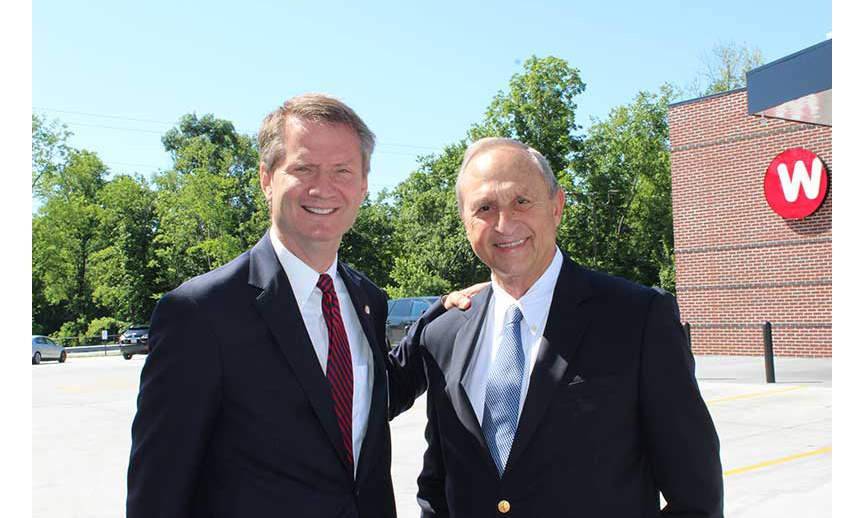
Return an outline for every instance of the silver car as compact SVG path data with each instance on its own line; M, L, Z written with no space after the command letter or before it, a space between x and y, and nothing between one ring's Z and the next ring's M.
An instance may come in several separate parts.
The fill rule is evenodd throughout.
M63 364L66 361L67 355L64 347L56 343L48 337L40 335L32 335L32 364L36 365L40 364L42 360L56 360Z

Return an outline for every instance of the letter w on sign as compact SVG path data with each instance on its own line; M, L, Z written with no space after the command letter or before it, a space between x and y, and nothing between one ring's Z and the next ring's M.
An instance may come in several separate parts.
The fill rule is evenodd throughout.
M812 162L811 170L809 175L804 161L799 160L795 162L791 179L786 164L782 163L777 166L778 175L785 198L790 203L795 202L798 198L800 189L803 186L804 193L807 198L813 200L819 195L820 185L823 171L821 160L814 158Z

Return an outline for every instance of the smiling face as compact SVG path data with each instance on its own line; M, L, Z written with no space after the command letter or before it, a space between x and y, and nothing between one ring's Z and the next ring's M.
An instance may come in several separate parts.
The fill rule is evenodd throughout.
M543 273L554 257L556 229L561 219L565 195L560 189L551 197L536 162L523 150L508 146L498 146L482 152L473 158L462 173L460 188L462 200L462 219L473 250L483 263L489 266L496 281L515 298L520 298Z
M284 135L285 160L268 173L262 165L259 176L262 189L271 206L271 222L280 240L288 250L319 272L326 270L334 261L343 234L352 226L367 192L367 179L363 172L359 137L349 126L341 124L319 123L289 118L285 122Z

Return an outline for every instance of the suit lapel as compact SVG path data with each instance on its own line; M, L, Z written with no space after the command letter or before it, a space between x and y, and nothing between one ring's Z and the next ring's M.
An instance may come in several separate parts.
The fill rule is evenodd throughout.
M580 268L565 255L564 260L553 294L549 314L535 365L530 378L529 387L520 417L508 462L508 467L514 463L525 449L546 411L572 359L581 342L583 334L590 323L589 305L582 302L590 296L590 287L587 278Z
M485 456L489 469L498 473L483 435L481 425L478 420L470 401L464 383L470 361L474 356L482 328L485 321L492 292L491 287L487 287L475 296L466 316L468 320L457 332L452 349L452 358L445 376L446 385L445 389L457 416L464 427L475 440L477 447L486 452Z
M374 379L371 397L371 402L367 424L367 432L362 443L360 455L358 462L356 479L360 481L369 475L370 459L376 459L378 447L382 441L372 431L376 423L386 421L387 382L386 361L381 347L377 346L377 340L374 329L372 312L373 308L354 273L348 270L340 263L338 267L340 275L347 288L353 305L370 347L373 359ZM377 315L378 318L384 319L387 315Z
M307 332L289 281L272 247L268 234L251 249L249 284L262 289L255 302L258 310L274 337L281 351L293 370L334 448L338 451L342 451L342 442L333 407L329 384L322 370ZM345 455L338 455L341 460Z

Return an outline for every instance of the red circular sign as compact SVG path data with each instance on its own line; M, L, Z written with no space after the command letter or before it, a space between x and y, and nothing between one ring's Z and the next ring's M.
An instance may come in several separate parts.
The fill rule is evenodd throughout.
M802 148L793 148L780 153L770 164L765 174L763 185L765 197L769 205L777 214L787 219L800 219L808 216L817 210L823 201L827 192L828 180L827 170L820 158L810 151Z

